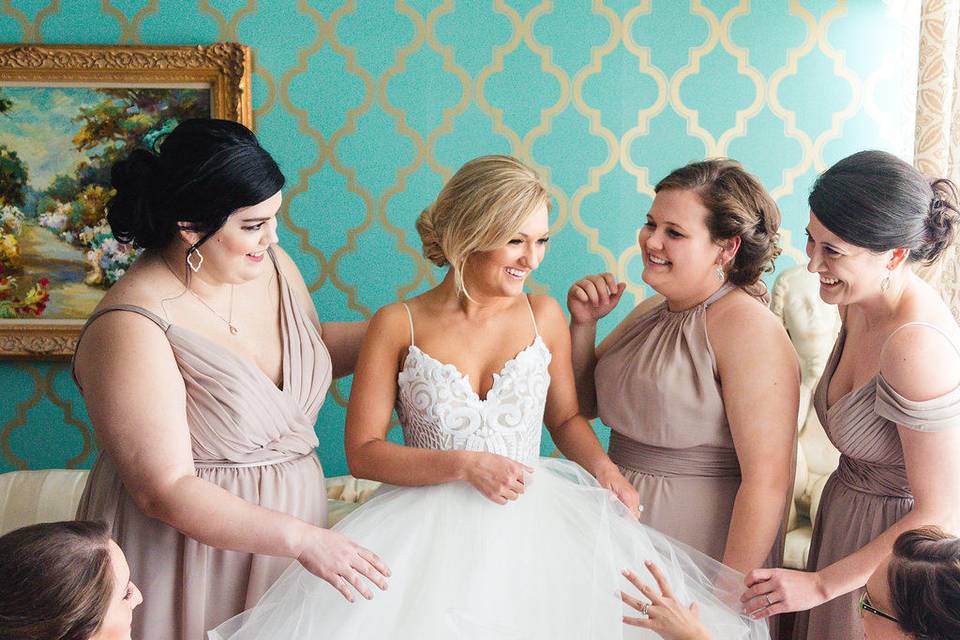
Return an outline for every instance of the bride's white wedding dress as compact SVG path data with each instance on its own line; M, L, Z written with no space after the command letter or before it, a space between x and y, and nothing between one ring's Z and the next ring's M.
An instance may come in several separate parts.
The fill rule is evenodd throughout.
M538 457L551 354L539 335L504 366L484 400L478 397L465 377L454 366L437 361L414 345L411 317L411 344L398 379L397 409L407 446L449 450L487 451L507 456L535 468L520 498L503 506L493 503L464 481L423 487L386 487L334 528L379 555L392 569L388 591L374 590L374 600L348 603L337 591L295 562L254 607L210 632L211 640L285 639L360 640L385 639L494 640L659 638L653 632L622 625L622 614L639 615L619 602L619 590L635 591L620 574L627 567L654 585L642 562L651 559L662 568L681 602L699 602L701 619L716 640L760 640L768 638L767 626L738 614L741 575L702 554L636 522L614 497L574 462Z

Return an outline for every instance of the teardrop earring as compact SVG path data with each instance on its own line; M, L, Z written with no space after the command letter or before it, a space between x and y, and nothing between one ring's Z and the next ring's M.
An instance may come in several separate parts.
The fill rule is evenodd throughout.
M880 285L880 289L881 293L885 293L888 289L890 284L890 278L889 274L883 278Z
M715 270L715 274L718 281L723 282L725 278L725 272L722 266L718 265Z

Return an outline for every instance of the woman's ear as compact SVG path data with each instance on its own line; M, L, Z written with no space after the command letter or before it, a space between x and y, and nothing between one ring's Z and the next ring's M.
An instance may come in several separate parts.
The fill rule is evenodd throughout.
M201 234L194 230L191 224L187 222L178 222L178 236L190 247L191 247L201 240Z
M909 249L904 247L892 250L890 259L888 261L887 268L891 270L895 269L906 260L909 255Z
M741 243L741 239L738 235L734 237L724 240L718 243L721 248L721 252L719 258L723 266L730 264L734 261L737 252Z

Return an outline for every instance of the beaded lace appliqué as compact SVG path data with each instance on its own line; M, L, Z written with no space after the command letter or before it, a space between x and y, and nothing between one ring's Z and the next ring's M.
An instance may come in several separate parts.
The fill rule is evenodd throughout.
M406 444L411 446L444 450L462 450L497 453L525 463L535 462L539 454L544 407L550 380L548 371L551 355L539 334L532 343L507 362L499 373L494 374L494 383L483 400L474 392L467 379L455 366L439 362L412 344L398 377L397 410Z

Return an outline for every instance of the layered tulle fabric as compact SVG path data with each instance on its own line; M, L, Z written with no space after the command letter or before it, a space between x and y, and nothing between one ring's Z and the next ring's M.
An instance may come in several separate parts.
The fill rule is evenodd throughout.
M658 638L652 632L622 625L621 616L630 612L616 596L621 589L633 590L620 573L629 567L653 584L642 563L652 559L664 570L681 602L699 602L701 619L717 640L757 640L769 637L765 626L739 615L738 597L742 587L742 575L635 521L613 497L573 462L542 458L527 483L527 491L516 501L503 506L492 503L465 482L414 488L388 487L338 525L335 529L379 553L392 569L388 590L351 604L326 583L295 563L271 588L256 607L210 632L210 640L292 639L357 640L397 638L493 640Z

